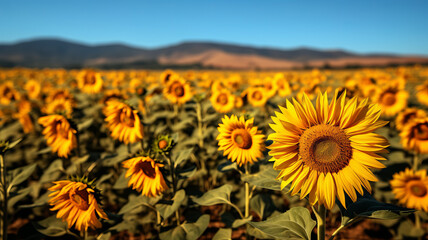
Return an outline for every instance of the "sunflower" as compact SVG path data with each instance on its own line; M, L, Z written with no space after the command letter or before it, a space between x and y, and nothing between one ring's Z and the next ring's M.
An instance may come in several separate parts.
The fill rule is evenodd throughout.
M103 110L104 115L106 116L105 121L107 122L107 126L110 131L113 138L125 143L125 144L132 143L139 141L143 138L143 126L141 123L139 115L137 110L135 110L125 103L121 102L117 100L109 100Z
M71 150L77 146L77 140L76 136L77 130L71 127L70 123L64 116L60 115L47 115L49 116L40 117L38 121L44 128L43 133L48 145L51 147L53 152L57 152L58 156L68 158L68 154L70 154Z
M159 196L162 192L168 189L160 168L164 166L163 164L157 163L150 157L136 157L125 161L122 163L123 167L128 169L125 176L126 178L130 177L128 184L129 188L132 184L132 189L135 189L143 195L151 197Z
M64 114L65 116L70 117L72 113L73 109L73 105L71 101L63 98L58 98L60 99L57 99L47 103L45 108L43 108L43 112L47 114Z
M152 148L153 151L157 153L168 153L171 149L173 145L173 138L168 135L159 135L153 143Z
M18 112L13 115L18 120L22 126L24 133L28 133L32 131L34 127L33 121L30 115L30 114L32 107L30 102L26 99L21 99L17 104L17 106Z
M92 70L84 70L86 71L81 71L77 76L78 86L81 90L82 92L90 94L98 93L102 90L103 84L103 80L100 74Z
M405 149L414 151L418 153L428 153L428 117L423 118L419 118L415 119L404 126L400 134L401 139L401 143Z
M260 107L265 106L266 103L268 99L268 96L265 88L261 87L249 87L246 92L248 102L253 106L256 107Z
M66 89L54 89L49 92L49 94L46 99L45 102L49 103L59 99L63 99L71 102L74 107L74 98L72 94Z
M114 88L116 89L110 89L103 92L103 96L104 95L101 100L101 103L105 104L107 101L115 99L116 100L124 100L128 98L128 97L124 92L119 90L120 89Z
M422 84L416 87L417 91L416 96L419 102L427 106L428 106L428 80Z
M390 182L391 187L396 199L402 204L409 208L412 208L420 210L428 211L428 180L427 173L425 169L415 172L412 170L407 168L405 171L402 171L393 175L393 179Z
M396 128L401 131L402 131L405 126L411 121L416 118L423 118L427 116L426 112L421 109L413 108L408 108L401 112L399 113L396 119Z
M13 84L11 81L9 81L0 85L0 104L7 105L9 105L12 101L19 100L20 98L20 96L18 92L14 89Z
M276 81L268 77L264 79L262 88L263 87L265 90L267 98L271 98L271 97L275 96L278 89L278 86L276 85Z
M407 103L408 95L407 91L403 90L400 90L399 88L391 86L388 86L382 89L379 89L376 95L373 100L376 103L380 106L382 110L382 114L383 114L388 117L396 115L398 113L407 107Z
M235 96L225 89L220 89L222 90L213 91L212 96L211 94L210 100L212 105L216 111L222 113L226 113L232 111L235 105Z
M27 92L29 97L33 99L37 99L41 91L41 87L39 83L35 80L31 79L25 84L24 88Z
M263 157L264 143L265 135L258 131L257 127L253 127L254 117L246 121L242 115L238 120L237 116L233 115L229 118L226 114L218 128L219 134L217 137L219 147L218 150L222 150L225 152L222 154L233 162L236 161L239 166L241 166L247 163L255 163L258 159Z
M283 97L290 95L292 91L291 90L290 86L287 80L285 79L283 74L276 74L274 78L275 84L277 87L278 94Z
M193 94L191 90L190 85L186 83L184 79L171 79L167 84L163 91L165 97L173 103L176 104L180 105L185 103L192 98Z
M271 161L275 161L274 168L281 171L277 178L282 180L281 187L283 188L291 183L290 191L293 196L299 192L301 200L309 194L309 201L312 206L317 202L331 209L334 205L336 196L345 208L345 192L355 202L357 198L356 190L363 196L363 187L370 192L371 188L369 181L378 181L369 168L384 168L385 166L376 160L386 160L377 154L384 152L389 143L385 138L372 132L383 126L388 122L378 120L381 110L377 105L369 104L367 99L359 103L355 97L346 102L346 92L339 96L337 91L329 106L328 102L327 93L318 93L315 108L305 93L301 101L286 101L286 107L280 107L281 112L276 112L276 117L272 117L274 123L269 126L276 132L269 135L268 140L274 141L268 148L272 157Z
M178 74L173 71L169 69L168 69L161 73L160 78L162 84L166 86L171 80L175 80L179 78Z
M77 231L87 231L88 227L92 229L101 228L101 223L98 219L98 217L108 220L107 214L100 208L99 197L99 190L93 187L91 183L86 183L77 181L61 180L52 183L56 184L48 189L48 190L53 192L49 194L49 204L53 207L49 210L54 211L58 210L57 214L57 218L62 218L62 221L66 221L69 229L73 226Z

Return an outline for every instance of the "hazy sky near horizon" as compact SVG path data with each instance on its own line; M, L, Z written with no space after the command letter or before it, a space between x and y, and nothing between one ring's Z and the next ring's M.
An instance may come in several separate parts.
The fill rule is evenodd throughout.
M377 52L388 53L428 55L428 1L403 0L369 0L351 1L347 0L325 1L274 0L268 1L237 0L195 1L186 0L176 1L109 1L84 1L78 0L72 1L44 0L40 1L20 0L0 1L0 43L9 43L36 38L55 37L90 44L100 44L118 42L141 47L154 48L186 41L210 41L232 43L261 47L289 48L308 47L323 49L343 49L359 53L372 53Z

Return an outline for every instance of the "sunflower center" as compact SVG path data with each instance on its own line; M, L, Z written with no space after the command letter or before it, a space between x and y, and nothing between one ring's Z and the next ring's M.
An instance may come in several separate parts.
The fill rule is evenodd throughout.
M262 93L260 91L256 91L252 94L252 98L256 100L261 100L263 97Z
M183 86L179 83L174 83L171 88L172 91L177 97L181 97L185 95L185 90Z
M252 145L252 138L250 134L247 130L243 129L237 129L233 131L232 135L232 139L236 146L242 149L250 149Z
M417 126L414 131L415 138L419 139L420 140L428 140L428 125L426 124L421 124Z
M167 74L165 77L165 83L166 83L170 80L171 74Z
M89 207L88 199L88 195L89 195L86 189L82 189L84 190L75 190L70 191L69 196L72 203L76 206L82 210L87 210Z
M56 130L57 134L61 136L62 138L67 139L68 139L69 129L65 127L63 122L62 120L58 120L57 122L56 120L55 127L56 125Z
M326 173L328 172L332 173L337 172L347 166L352 156L352 148L349 140L345 132L336 126L322 124L311 127L304 132L300 138L299 143L299 153L304 163L305 164L318 171Z
M387 106L391 106L391 105L395 104L396 100L396 95L393 93L391 92L387 92L382 95L382 100L381 100L383 104Z
M413 180L408 183L408 185L410 190L412 194L418 197L424 197L427 193L427 189L426 187L421 181L417 180Z
M158 143L158 145L159 149L163 149L167 147L168 146L168 142L165 140L160 140Z
M156 172L154 167L153 169L151 162L147 161L143 161L139 163L138 164L138 168L141 169L146 176L153 179L156 177Z
M91 85L95 84L96 80L95 73L91 72L88 72L85 76L84 83L85 81L85 84Z
M217 97L217 102L221 104L222 105L226 105L228 102L228 98L227 94L223 93L221 94Z
M120 115L120 120L121 122L129 127L134 127L135 118L133 114L132 113L128 115L126 111L122 111Z

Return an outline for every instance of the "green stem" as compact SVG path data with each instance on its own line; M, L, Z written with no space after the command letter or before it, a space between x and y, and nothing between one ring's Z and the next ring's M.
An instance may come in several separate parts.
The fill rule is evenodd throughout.
M421 220L419 216L418 212L416 212L414 213L415 221L415 226L417 229L421 229Z
M250 195L249 184L248 182L245 182L245 218L248 218L250 213L249 212ZM245 165L245 170L246 174L249 174L249 165L248 161Z
M197 114L198 124L199 142L199 146L202 150L204 144L203 137L203 130L202 113L202 109L201 102L197 102Z
M7 181L6 176L7 172L6 165L4 159L4 155L0 153L0 157L1 177L1 181L3 188L3 211L2 226L1 231L3 240L7 240L7 234L8 206L8 200Z
M416 171L417 171L419 162L419 155L416 153L414 153L413 158L413 170Z
M316 217L317 221L317 240L324 240L325 238L326 220L326 209L324 205L320 204L318 208L318 212L312 205L312 208Z
M162 153L164 157L168 162L168 163L170 166L170 173L172 181L173 193L175 197L176 194L176 190L177 192L176 185L174 170L174 165L169 156L166 156L165 153ZM175 213L177 224L178 227L180 224L180 215L178 209L177 209Z
M332 235L329 239L329 240L333 240L336 235L343 229L345 228L345 225L342 225L334 231Z

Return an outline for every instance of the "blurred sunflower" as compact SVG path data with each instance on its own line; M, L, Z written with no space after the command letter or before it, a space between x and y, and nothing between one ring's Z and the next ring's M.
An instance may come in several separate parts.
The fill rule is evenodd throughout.
M125 103L121 102L117 100L109 100L103 110L103 112L106 117L105 120L107 122L107 126L110 131L113 138L125 143L125 144L132 143L139 141L143 138L143 126L137 111Z
M178 74L173 71L169 69L168 69L161 73L160 78L161 82L165 87L171 80L175 80L179 78Z
M277 90L279 95L283 97L290 95L292 91L291 90L290 86L288 82L281 73L280 75L276 74L274 78L275 84L276 85L278 89Z
M226 114L218 128L219 134L217 137L219 147L219 151L223 150L225 152L222 154L233 162L236 161L239 166L245 165L247 163L255 163L258 159L263 157L264 143L265 135L258 131L257 127L253 127L254 117L246 121L242 115L238 120L237 116L233 115L229 118Z
M181 105L185 103L190 100L193 96L193 92L192 91L189 83L185 82L185 80L183 79L176 79L169 81L167 85L164 89L163 92L165 97L171 102L175 104Z
M219 89L221 90L213 91L211 96L210 99L212 105L216 111L222 113L226 113L232 111L235 105L235 96L225 89Z
M49 204L53 207L49 210L54 211L58 210L57 214L57 218L61 218L62 220L67 222L68 228L74 227L77 231L87 231L88 227L92 229L101 228L101 223L98 218L108 219L107 214L101 209L99 201L100 197L100 191L93 186L85 181L81 182L80 181L60 180L52 183L56 184L47 190L54 192L49 194Z
M276 85L276 81L275 81L269 77L265 77L267 78L264 78L263 85L262 87L266 90L265 91L267 98L271 98L271 97L275 96L278 89L278 86Z
M2 84L0 84L0 104L7 105L9 105L12 101L19 100L20 98L19 92L14 89L13 84L11 81L9 81Z
M130 177L128 184L129 187L132 186L132 189L135 189L143 195L151 197L155 197L160 195L164 191L168 189L160 168L164 166L163 164L157 163L149 157L136 157L125 161L122 163L123 167L128 169L125 176L126 178Z
M243 105L243 101L241 97L239 96L234 96L235 100L234 107L237 108L237 109L242 107Z
M52 102L55 100L62 99L70 101L74 107L74 98L72 94L66 89L51 89L45 101L46 103Z
M107 101L112 100L125 100L128 98L126 94L122 91L118 90L120 89L114 88L116 89L111 89L104 91L103 92L103 96L101 100L101 103L106 104Z
M41 91L41 87L39 83L39 82L35 81L37 80L32 79L28 81L27 82L24 87L24 88L27 92L28 96L32 99L37 99Z
M403 90L398 89L400 88L389 86L382 89L379 89L374 97L374 102L378 104L381 108L382 110L382 114L389 117L395 115L407 107L407 103L408 95L407 91Z
M401 139L401 143L405 149L417 152L418 153L428 153L428 117L423 118L416 118L406 124L403 128L400 134Z
M103 80L100 73L98 73L92 70L85 70L80 72L77 76L78 87L80 88L82 92L86 93L91 94L99 93L102 89L103 85Z
M428 211L428 180L427 173L425 169L415 172L412 170L407 168L405 171L402 171L393 175L393 179L390 182L391 187L396 199L402 204L409 208L412 208L420 210Z
M72 103L70 100L62 99L64 98L60 98L58 99L51 101L53 102L48 102L44 108L43 107L43 112L47 114L63 114L68 117L72 117L71 116L73 109Z
M426 112L424 110L415 108L408 108L403 111L399 113L396 119L396 128L401 131L402 131L405 126L411 121L416 118L423 118L427 116Z
M428 106L428 80L422 84L416 87L417 92L416 95L417 98L419 102L427 106Z
M369 168L382 168L386 167L377 160L386 160L376 153L383 153L388 145L388 140L372 131L384 126L387 122L378 120L381 110L377 105L369 104L367 99L359 103L355 97L346 102L346 92L339 96L337 91L329 106L328 102L327 93L319 93L314 107L306 93L300 102L293 99L293 103L286 101L286 107L280 107L281 112L276 112L276 117L272 117L274 124L269 125L276 132L269 135L268 140L272 140L269 154L273 157L270 161L275 161L274 168L281 171L276 179L282 179L281 188L291 184L290 191L293 196L299 192L301 200L309 194L309 204L313 205L318 202L330 209L335 205L336 196L345 208L345 192L355 202L357 198L355 189L362 195L364 186L370 193L371 187L369 181L378 181Z
M268 96L266 91L265 88L259 87L249 87L246 92L248 102L253 106L256 107L260 107L265 106L266 103L268 99Z
M64 116L60 115L47 115L49 116L40 117L38 121L44 128L43 133L49 147L51 147L53 152L57 152L58 156L68 158L68 154L70 154L71 150L77 146L77 140L76 136L77 130L72 128L68 120Z
M21 99L17 104L17 106L18 112L13 115L15 117L14 118L18 119L18 120L22 126L24 133L28 133L32 131L34 128L34 126L33 121L29 113L31 112L32 107L30 102L26 99Z

